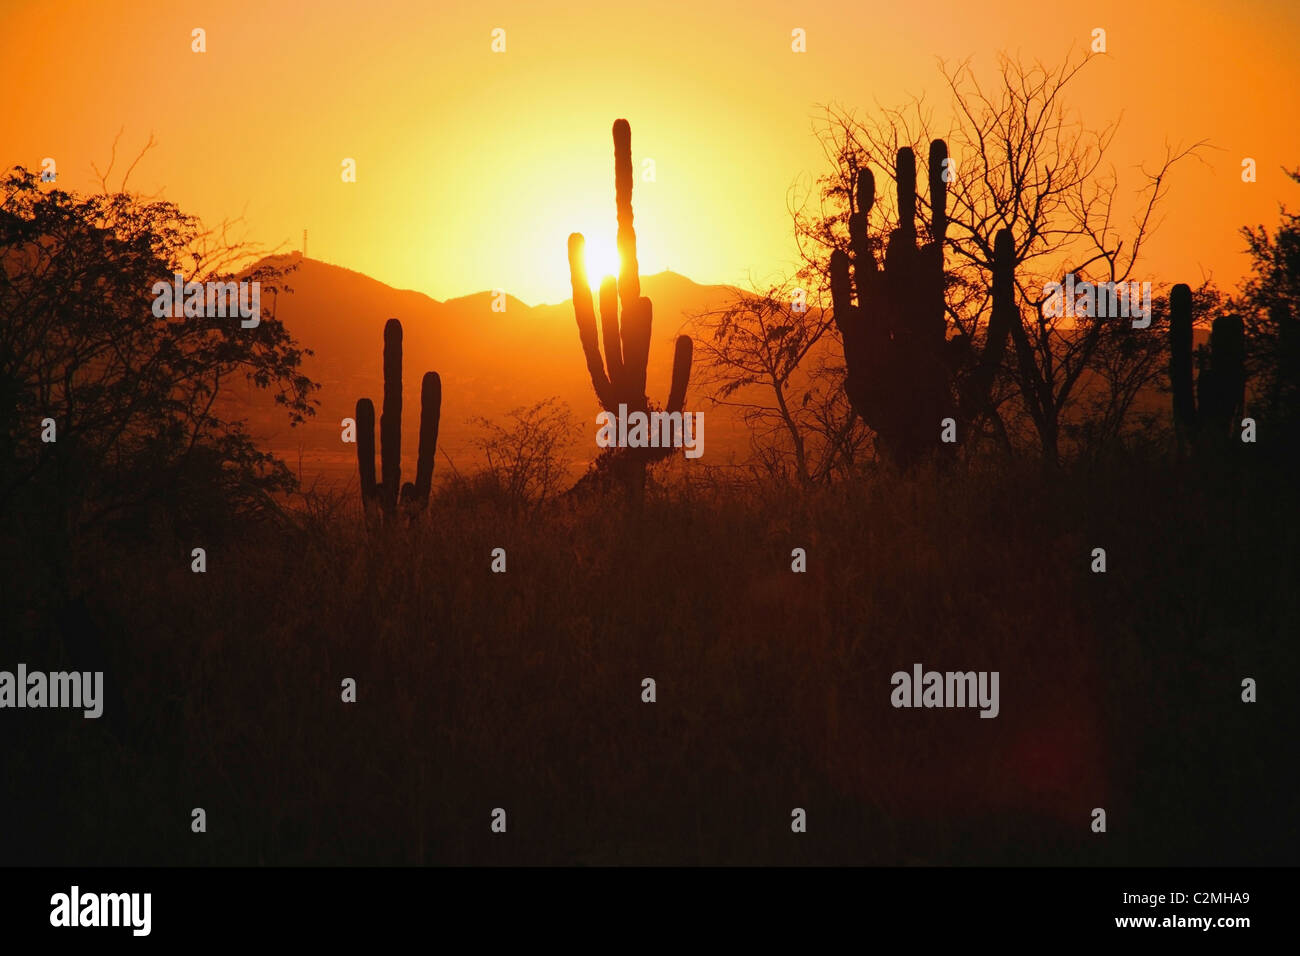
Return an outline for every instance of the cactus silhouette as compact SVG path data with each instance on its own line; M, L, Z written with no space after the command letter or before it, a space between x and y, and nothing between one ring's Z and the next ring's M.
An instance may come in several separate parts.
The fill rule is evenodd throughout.
M396 515L399 502L412 514L426 508L430 496L440 416L441 382L437 372L427 372L423 377L421 389L421 416L415 481L400 485L402 395L402 325L395 317L386 323L384 331L383 369L384 381L383 406L380 422L381 466L381 481L377 484L375 473L375 412L373 402L367 398L358 399L356 406L357 448L363 506L369 515L377 504L385 521L391 522Z
M620 262L618 279L604 278L599 291L601 338L598 334L591 292L584 261L584 237L577 232L569 236L568 251L575 315L585 359L597 398L605 410L618 415L620 404L629 412L650 410L645 392L652 323L652 303L641 295L631 197L633 178L629 123L621 118L613 124L618 249ZM603 464L613 470L636 497L643 491L646 464L672 455L672 448L623 448L610 450ZM665 410L670 413L683 411L694 348L691 338L681 334L676 341L670 388ZM600 337L605 347L602 359Z
M1174 417L1180 445L1189 440L1194 448L1221 446L1230 440L1244 412L1246 379L1244 325L1242 319L1235 315L1219 316L1214 320L1208 345L1196 349L1195 356L1198 375L1193 382L1193 307L1190 286L1178 283L1170 292L1170 373Z
M843 341L847 371L845 390L853 409L876 434L883 453L904 466L940 448L941 421L948 417L969 423L988 410L989 397L1017 311L1014 299L1014 246L1009 230L1000 230L995 241L993 276L993 305L983 350L977 355L964 337L948 341L943 248L947 230L947 185L942 176L948 149L942 140L934 140L929 153L930 241L917 245L916 161L912 148L899 148L895 164L899 221L886 246L883 264L879 262L869 236L869 216L875 202L875 179L869 168L859 171L855 210L849 218L849 252L834 250L830 262L833 315Z

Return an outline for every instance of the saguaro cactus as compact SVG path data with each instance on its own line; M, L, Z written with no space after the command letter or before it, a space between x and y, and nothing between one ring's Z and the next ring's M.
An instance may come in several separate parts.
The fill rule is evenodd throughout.
M357 449L363 505L369 514L377 503L386 521L394 520L399 503L413 513L425 509L430 496L440 417L441 385L439 374L431 371L424 375L421 388L421 414L415 483L400 484L402 393L402 326L395 317L385 324L383 362L384 386L383 408L380 423L381 458L381 482L377 483L375 473L375 414L373 402L365 397L356 403Z
M982 353L976 355L965 339L947 340L943 245L947 233L945 165L948 150L943 140L934 140L929 153L930 241L918 246L916 222L916 162L912 148L900 148L895 159L899 223L887 242L883 264L878 261L868 234L869 216L875 201L875 179L869 168L859 171L855 210L849 221L850 251L834 250L830 262L833 314L843 341L847 368L846 393L856 413L875 431L884 453L905 466L940 447L941 421L949 416L967 423L986 411L995 374L1000 366L1011 324L1018 319L1014 299L1014 248L1010 231L1000 230L995 241L992 312Z
M569 237L568 250L575 315L585 359L597 398L604 409L616 415L623 404L629 412L650 410L645 390L652 323L652 303L641 295L631 197L633 178L629 123L621 118L613 124L617 221L617 243L621 268L616 282L611 276L603 280L598 294L604 354L602 358L591 292L584 263L584 237L576 232ZM639 494L643 488L646 463L671 455L672 448L615 449L616 469L634 494ZM677 337L666 412L682 412L692 363L693 343L688 335Z
M1193 318L1192 293L1188 284L1177 284L1170 292L1170 373L1174 417L1180 445L1189 440L1194 447L1221 445L1232 437L1244 413L1246 380L1244 323L1237 315L1218 316L1213 322L1209 344L1194 350L1198 374L1193 382Z

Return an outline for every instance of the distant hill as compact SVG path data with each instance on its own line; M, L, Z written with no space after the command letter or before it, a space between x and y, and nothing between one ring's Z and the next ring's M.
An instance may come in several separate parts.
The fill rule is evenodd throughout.
M571 302L530 306L508 295L505 312L492 312L492 294L486 291L441 302L416 291L396 289L360 273L293 254L269 258L268 263L296 265L287 282L293 293L279 298L277 314L297 340L315 353L305 361L305 373L320 384L318 414L306 424L293 429L267 395L241 383L233 387L232 412L247 419L258 443L287 461L309 485L319 477L333 484L357 481L355 447L341 443L341 420L354 415L357 398L370 397L379 411L382 404L382 329L388 318L399 318L404 330L403 475L411 476L418 436L419 382L425 371L438 371L443 381L443 404L435 482L448 471L447 455L462 472L479 467L481 456L471 443L483 430L466 422L472 418L502 419L508 411L555 395L568 404L577 422L570 469L576 477L596 454L594 417L598 410L579 342ZM693 315L725 305L736 290L726 285L701 285L674 272L642 276L642 291L655 305L647 393L661 403L668 392L674 340ZM712 407L699 389L695 376L687 398L687 409L706 412L704 464L742 462L750 453L749 431L732 409ZM1133 411L1167 413L1170 398L1158 389L1144 389ZM1081 397L1093 384L1087 374L1077 387ZM1204 342L1209 332L1196 329L1196 344Z
M299 343L316 353L305 361L305 374L322 385L316 417L292 430L267 397L244 385L236 389L239 415L247 417L258 443L285 459L309 483L318 475L332 482L356 480L355 448L340 441L342 419L353 415L357 398L370 397L379 411L382 397L382 329L388 318L399 318L404 330L403 473L411 472L418 431L419 381L426 370L440 373L444 393L439 447L462 469L478 465L472 439L482 431L465 423L472 417L500 418L511 409L557 395L567 403L581 424L573 452L575 472L594 456L595 415L598 410L582 354L571 303L530 306L508 295L505 312L492 312L489 291L441 302L414 291L396 289L357 272L293 254L269 258L268 263L297 265L287 280L293 294L280 296L276 313ZM671 271L642 277L642 291L654 304L653 338L648 373L648 395L661 403L667 396L674 340L691 314L722 306L733 290L728 286L703 286ZM705 438L709 462L726 462L731 451L743 455L749 444L742 425L722 411L708 411ZM694 388L688 394L688 408L707 410L706 404ZM448 463L440 451L435 473L444 473Z

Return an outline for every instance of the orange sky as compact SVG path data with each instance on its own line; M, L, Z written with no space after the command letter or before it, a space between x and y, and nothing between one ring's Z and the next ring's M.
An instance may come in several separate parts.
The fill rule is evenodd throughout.
M672 269L704 283L773 278L795 260L786 195L796 178L825 171L809 123L818 103L899 105L914 92L944 103L935 58L975 57L976 66L991 68L1000 49L1056 64L1071 46L1082 53L1095 26L1107 29L1110 60L1091 66L1071 97L1087 121L1125 115L1113 157L1123 182L1138 186L1131 165L1157 159L1165 146L1208 139L1216 149L1177 169L1162 228L1149 248L1146 268L1160 280L1194 282L1207 272L1231 285L1245 268L1237 226L1276 221L1279 201L1300 208L1300 188L1290 187L1279 168L1300 166L1300 133L1291 96L1300 83L1295 53L1300 6L1289 0L1236 3L1093 1L1081 7L1019 0L995 4L790 2L615 3L580 0L459 4L258 0L80 2L0 0L0 76L10 96L0 136L0 163L38 168L45 156L55 157L64 187L89 188L92 160L103 164L120 127L123 152L134 152L153 133L159 143L132 177L134 187L163 194L208 221L244 214L249 239L296 250L307 227L310 255L440 299L498 286L529 303L567 299L566 236L577 229L594 245L611 244L615 230L610 125L620 115L632 123L634 159L654 158L658 181L638 184L634 195L642 272ZM1241 157L1258 160L1259 183L1240 183ZM808 53L789 51L793 27L807 30ZM207 53L190 52L193 27L207 29ZM358 183L341 182L340 161L356 158ZM492 28L506 29L507 52L490 52Z

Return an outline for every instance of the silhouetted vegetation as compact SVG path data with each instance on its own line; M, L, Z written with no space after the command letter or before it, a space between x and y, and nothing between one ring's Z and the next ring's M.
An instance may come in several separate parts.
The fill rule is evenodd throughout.
M357 400L355 414L357 451L363 504L368 508L377 502L385 521L391 524L396 519L399 503L408 514L417 514L427 507L432 483L442 400L441 380L436 372L426 372L421 383L421 413L417 457L416 480L402 485L401 480L402 355L402 328L398 319L389 319L384 330L383 369L384 379L383 408L380 423L381 481L376 482L374 466L375 440L375 415L373 402L367 398Z
M910 224L915 208L930 219L931 240L943 243L944 334L972 357L983 355L991 321L993 292L998 282L997 235L1011 231L1015 320L1010 323L1010 348L993 389L985 422L999 446L1035 452L1050 467L1077 451L1062 441L1077 420L1088 382L1096 380L1098 354L1115 330L1115 317L1052 312L1046 287L1072 273L1079 281L1120 283L1140 278L1141 257L1157 222L1156 210L1169 192L1172 171L1182 160L1197 155L1202 144L1167 151L1153 170L1144 170L1134 216L1126 223L1119 179L1106 163L1117 126L1084 123L1067 101L1070 88L1095 55L1049 67L1002 56L997 84L985 90L966 61L942 72L950 97L950 126L935 131L932 111L922 97L901 109L884 109L863 119L842 108L827 108L818 132L832 169L818 179L816 196L801 196L794 206L795 230L803 251L806 281L832 285L831 264L834 253L863 261L886 250L881 236L854 239L851 225L862 212L862 191L875 196L874 173L894 178L899 199L894 209L876 207L885 224L882 236L916 235ZM908 310L926 313L927 336L938 336L935 265L929 260L924 283L915 285ZM919 195L910 183L917 174L912 148L935 141L948 144L929 158L930 197ZM917 385L925 411L917 421L930 420L941 393L939 367ZM1152 358L1145 349L1109 350L1108 359L1144 363ZM961 162L944 168L950 145ZM973 446L979 433L962 440ZM880 307L896 313L899 304Z
M617 416L621 405L629 412L647 412L650 407L646 392L646 374L652 328L652 303L640 294L640 280L631 200L633 179L629 123L621 119L614 122L615 175L620 273L617 280L607 278L601 282L599 303L604 351L603 361L584 258L584 240L580 233L569 236L568 251L574 308L586 364L601 407ZM634 502L639 502L644 492L646 464L668 458L673 448L608 448L591 477L612 474ZM683 411L691 368L692 340L684 334L677 339L666 411L671 414Z
M874 431L886 454L901 465L910 465L926 455L956 448L958 417L963 428L990 413L989 397L1012 323L1018 321L1014 301L1013 244L1010 230L999 231L994 258L991 314L982 351L976 354L968 338L949 338L945 312L944 242L947 229L946 145L938 139L930 147L930 242L917 247L915 157L907 146L897 153L898 226L891 234L879 263L867 230L874 201L874 178L868 169L858 172L855 210L849 224L851 254L839 249L832 251L829 268L835 321L843 342L847 373L844 387L855 410ZM952 434L946 446L941 440L944 420L952 422Z
M1182 441L1190 440L1202 449L1220 453L1239 444L1245 408L1246 367L1243 325L1239 316L1222 315L1215 317L1208 345L1197 350L1198 370L1193 391L1193 297L1189 285L1179 283L1170 293L1170 373L1175 421Z
M489 491L496 494L502 507L515 511L537 510L562 492L570 470L564 452L569 450L574 429L573 417L567 405L552 397L525 408L516 408L506 413L504 423L478 416L471 421L483 430L474 443L483 455L484 465L478 476Z
M1247 473L1227 499L1160 460L1064 472L1046 484L1035 467L898 475L873 469L833 486L736 488L695 469L689 481L650 486L641 519L627 521L598 500L565 502L519 517L451 482L430 507L437 520L393 529L396 545L366 536L358 505L287 532L244 534L210 555L208 574L195 576L165 540L99 546L85 556L83 582L109 680L123 695L97 722L26 710L5 715L13 740L0 789L6 819L24 821L0 845L5 863L604 863L1282 863L1294 859L1297 829L1277 760L1291 746L1285 678L1296 667L1298 500L1281 481ZM1000 668L1004 712L994 721L963 711L897 711L889 706L889 674L918 660L936 666ZM1099 838L1086 825L1093 806L1107 807L1111 831ZM1240 676L1260 679L1260 703L1239 702ZM1111 573L1089 573L1089 548L1108 548ZM206 808L210 830L200 838L188 831L191 807ZM793 806L809 810L807 839L788 830ZM507 839L489 833L491 808L510 813ZM509 573L489 573L490 551L508 549ZM790 572L791 548L808 549L807 573ZM357 680L358 703L340 704L340 682ZM657 680L658 703L641 703L642 678Z
M561 494L568 410L550 400L479 423L486 467L433 477L442 399L439 374L424 375L415 481L401 484L402 324L385 326L379 481L374 403L355 405L361 498L329 490L297 494L289 470L259 450L216 400L233 375L278 394L292 421L310 414L312 383L296 371L303 353L272 316L250 331L227 319L157 320L149 312L150 285L189 264L203 230L173 207L124 195L75 197L12 175L0 211L0 421L5 425L2 626L14 657L104 669L112 694L101 719L16 711L0 792L1 818L23 821L0 845L4 863L982 863L1255 864L1293 861L1298 834L1277 763L1292 739L1281 684L1298 663L1300 511L1288 471L1247 443L1189 464L1176 454L1170 424L1229 443L1254 400L1245 372L1253 372L1270 448L1295 429L1298 222L1288 214L1276 234L1247 229L1256 272L1236 300L1184 285L1155 300L1148 330L1093 316L1048 326L1022 279L1037 246L1012 203L963 238L967 268L950 269L946 146L936 139L928 156L929 201L918 199L916 158L906 145L891 155L897 207L873 233L874 174L854 164L845 217L828 221L824 280L834 313L793 312L784 290L741 298L707 320L709 382L723 400L745 388L767 388L777 404L762 409L780 434L755 476L695 463L647 471L671 449L612 450L597 456L581 494ZM568 244L575 309L586 366L602 408L644 411L652 306L640 293L632 224L630 128L614 124L621 277L601 285L599 336L578 235ZM890 674L915 663L999 669L1007 696L996 722L963 710L899 712L890 706ZM667 410L684 409L694 346L678 338ZM843 341L846 366L807 367L833 321ZM959 455L934 456L945 416L967 429ZM492 807L508 810L510 839L496 839L486 824ZM1197 317L1215 322L1193 380ZM788 814L798 805L814 822L792 842ZM186 556L196 543L209 551L205 573L192 573ZM1087 828L1095 806L1111 814L1104 840ZM1241 678L1259 678L1259 702L1242 705ZM209 815L202 840L187 829L193 806ZM1093 235L1116 276L1117 243ZM44 417L58 423L58 442L40 441ZM356 680L357 703L340 702L342 680ZM1039 442L1027 463L1018 422ZM1091 565L1096 547L1110 555L1106 574ZM608 507L616 487L637 506ZM1153 394L1168 367L1171 398ZM377 501L386 533L370 535ZM868 428L883 454L865 455Z
M88 534L146 536L164 529L187 534L199 529L220 533L230 517L275 519L296 478L283 463L257 448L228 402L231 384L242 381L273 394L292 424L313 413L312 384L299 370L304 351L267 309L256 328L243 328L238 317L156 318L151 307L155 282L172 283L175 272L194 282L234 280L233 263L251 251L200 225L173 205L124 192L79 195L42 185L33 172L15 168L0 185L0 431L0 534L7 578L34 576L40 592L48 582L64 583L65 566ZM265 268L237 276L258 283L272 306L285 281L284 272Z
M845 371L839 349L828 334L835 324L831 312L809 302L807 291L788 281L765 290L735 291L723 306L692 316L697 355L694 378L714 406L738 410L749 431L752 453L766 475L773 480L820 484L847 475L866 453L870 436L844 394Z
M1252 273L1230 307L1244 317L1248 356L1247 363L1257 391L1252 409L1270 436L1266 453L1272 460L1286 463L1293 472L1300 457L1300 216L1282 207L1280 224L1271 235L1263 225L1242 229L1252 261ZM1300 170L1287 172L1292 181L1300 183Z

